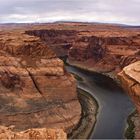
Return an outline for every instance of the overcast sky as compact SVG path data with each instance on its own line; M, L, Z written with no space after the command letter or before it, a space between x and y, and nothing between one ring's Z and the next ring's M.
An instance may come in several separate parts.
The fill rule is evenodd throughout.
M74 21L93 22L101 22L114 23L118 23L134 25L140 25L140 0L0 0L0 23L15 22L44 22L65 21Z

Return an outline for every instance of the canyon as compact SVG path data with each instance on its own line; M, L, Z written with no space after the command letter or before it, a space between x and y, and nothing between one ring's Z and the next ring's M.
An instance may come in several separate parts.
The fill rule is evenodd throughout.
M140 60L140 30L139 28L135 28L111 25L101 24L77 24L68 23L66 24L58 24L50 25L51 30L47 29L50 27L46 27L45 30L41 29L36 29L30 30L26 32L27 34L37 36L41 38L41 40L48 44L51 49L55 51L58 57L68 56L68 62L73 65L92 71L96 72L103 73L112 77L112 78L116 78L117 74L118 73L126 66L130 64L139 60ZM53 26L56 25L55 27Z
M0 125L5 128L14 125L13 132L11 133L18 133L19 130L23 137L23 133L28 130L35 128L42 132L40 129L51 129L52 131L56 131L56 129L62 129L60 133L64 131L68 134L70 133L76 128L80 121L82 113L81 106L77 94L77 84L74 76L65 70L64 62L60 58L64 59L67 58L67 63L77 67L91 72L95 72L106 75L118 81L129 94L137 108L138 112L140 112L139 98L140 86L140 63L140 28L109 24L100 24L92 23L94 24L82 23L51 23L47 24L26 24L12 25L10 26L4 25L0 27L0 100L1 104L0 109ZM139 130L140 126L138 125L136 130ZM136 133L137 134L136 138L139 138L140 135ZM62 138L66 138L64 133ZM55 135L55 139L57 139Z
M15 133L19 131L25 131L28 129L36 128L41 129L41 128L54 129L63 129L68 135L75 128L79 122L81 117L81 106L78 100L77 93L76 81L73 75L70 74L65 70L63 61L58 58L57 57L54 52L49 49L46 45L41 42L39 38L30 36L25 34L24 30L20 31L16 31L12 29L11 31L7 30L0 33L0 96L0 103L1 101L0 110L0 125L7 127L14 126L13 130Z
M118 78L119 78L123 87L129 94L129 95L135 104L136 107L138 112L138 115L135 115L133 118L135 126L135 138L138 139L140 138L140 116L139 118L140 110L140 61L138 61L134 63L129 65L123 69L123 71L118 74Z

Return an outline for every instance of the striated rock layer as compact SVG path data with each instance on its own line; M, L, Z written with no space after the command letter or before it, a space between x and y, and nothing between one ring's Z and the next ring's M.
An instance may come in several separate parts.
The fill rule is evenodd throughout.
M9 31L2 31L0 34L0 104L0 125L5 126L9 126L14 125L13 131L24 131L31 128L47 128L62 129L68 133L72 132L72 129L76 127L81 117L81 107L77 97L76 85L76 81L72 75L66 72L64 66L63 61L57 58L54 52L49 49L47 45L42 43L39 38L30 36L25 34L25 30L11 30Z
M93 36L89 38L82 38L76 41L71 49L70 48L69 55L69 62L77 66L82 67L88 70L94 71L102 73L107 73L105 74L112 73L113 75L113 77L115 77L117 73L121 71L121 69L130 64L139 60L140 60L140 36L138 35L134 36L128 37L114 37L116 36L110 37L99 37Z
M134 28L136 27L120 26L115 25L97 24L75 23L65 23L67 24L61 23L63 24L52 24L44 27L40 29L36 28L27 31L26 33L30 35L39 37L43 41L51 48L56 52L59 57L68 56L68 60L69 64L88 70L105 74L109 76L118 80L117 75L124 67L123 73L122 71L123 76L119 76L121 80L123 86L127 91L129 88L129 93L131 97L136 105L140 113L139 96L140 91L139 84L136 84L136 78L139 74L135 72L137 76L133 77L127 76L134 74L134 71L127 73L127 66L131 64L140 60L140 27Z
M56 130L52 129L41 128L39 129L40 128L36 129L29 129L24 131L18 132L13 132L11 128L9 127L0 126L0 139L8 140L15 139L37 139L50 140L50 139L54 140L58 139L58 140L62 139L64 140L68 139L66 137L66 133L62 132L64 131L60 129L54 129Z
M121 71L124 67L139 60L140 60L140 28L133 28L126 26L122 26L102 24L96 24L76 23L61 23L57 24L48 24L48 26L45 26L38 28L40 26L35 26L35 27L25 32L28 34L34 36L40 37L42 41L49 45L50 48L54 50L59 57L68 56L69 63L76 66L89 70L102 73L107 74L113 77L113 78L116 77L117 73Z
M122 69L130 64L140 60L140 28L131 27L127 26L122 26L102 24L97 24L75 23L59 23L57 24L49 24L46 26L38 28L40 26L37 26L27 31L26 30L26 34L39 37L45 43L50 45L48 46L56 52L57 56L61 57L68 56L68 62L72 65L74 65L84 69L105 74L117 79L117 75ZM139 111L139 98L136 93L134 97L135 89L137 94L139 92L137 85L133 92L130 92L131 97L134 101ZM128 80L125 79L123 83L124 88L128 89L127 85Z
M127 92L128 90L128 92L135 104L139 113L140 113L140 61L138 61L136 62L132 64L131 64L123 69L123 71L118 74L118 78L120 79L121 83L121 84L124 88Z
M80 119L81 112L81 108L77 98L76 83L73 77L65 71L63 64L56 56L56 54L60 57L68 56L69 62L74 65L93 71L108 74L114 77L126 66L136 61L140 60L140 28L102 24L71 23L56 23L54 24L31 24L13 25L9 26L3 25L0 31L0 98L1 103L0 110L0 125L15 125L14 131L24 130L35 127L62 128L68 132L69 132L77 125Z
M118 78L120 79L122 87L129 93L129 95L133 101L136 107L139 114L139 116L134 116L133 119L135 127L135 137L136 139L140 139L140 130L139 132L140 128L140 61L138 61L136 62L132 64L131 64L123 69L123 71L118 74Z
M34 36L40 37L42 41L46 42L47 46L48 44L50 48L56 53L58 57L63 57L67 55L69 50L72 46L73 42L74 42L76 37L77 31L73 30L63 30L65 29L59 30L49 29L45 30L47 29L42 29L40 30L32 30L26 31L26 35L27 34Z

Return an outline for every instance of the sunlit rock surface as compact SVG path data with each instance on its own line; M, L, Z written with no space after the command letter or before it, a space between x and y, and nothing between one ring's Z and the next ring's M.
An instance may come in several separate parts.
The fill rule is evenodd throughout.
M136 62L124 68L122 72L118 74L118 78L120 79L121 83L121 84L125 90L129 93L129 95L133 101L136 106L137 110L139 114L135 119L134 117L135 131L135 138L140 138L140 130L139 132L140 128L140 62L139 60L138 62Z
M26 28L22 27L14 29L12 27L4 29L0 32L0 103L0 125L5 126L14 126L13 131L25 131L32 128L63 129L66 133L70 133L77 125L81 117L81 106L78 100L77 95L77 91L76 81L73 76L66 71L64 67L63 61L56 57L56 54L45 44L37 37L30 36L25 33Z
M66 133L63 133L65 132L61 129L49 129L43 128L29 129L24 131L18 132L13 132L11 127L8 127L0 126L0 139L10 140L13 139L27 139L29 140L36 139L51 140L49 139L55 140L59 140L61 139L66 140L67 138Z

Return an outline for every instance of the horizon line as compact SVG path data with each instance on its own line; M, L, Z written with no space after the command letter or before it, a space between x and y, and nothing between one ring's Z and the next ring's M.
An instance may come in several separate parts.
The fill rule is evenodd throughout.
M140 25L127 24L123 23L108 22L99 22L85 21L67 21L63 20L65 21L61 20L63 21L59 20L61 21L57 20L59 21L55 21L41 22L4 22L0 23L0 25L9 24L47 24L54 23L52 24L57 23L78 23L93 24L110 24L115 25L126 26L130 26L139 27Z

